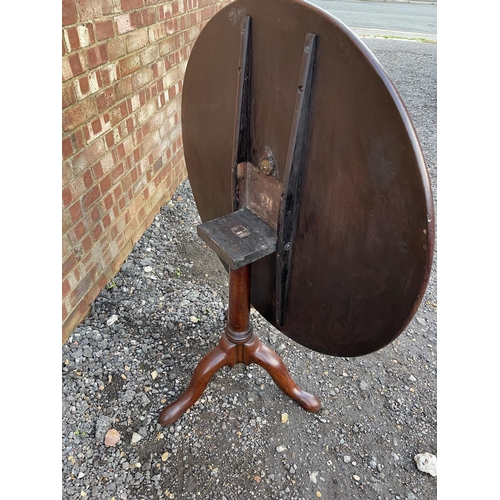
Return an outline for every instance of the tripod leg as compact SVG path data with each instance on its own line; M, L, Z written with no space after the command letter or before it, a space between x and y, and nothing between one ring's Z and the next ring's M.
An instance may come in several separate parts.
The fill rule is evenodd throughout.
M250 342L245 345L247 354L250 362L257 364L265 369L270 375L279 388L292 399L298 402L306 411L316 412L320 410L322 405L318 397L301 389L292 379L282 359L270 348L265 345L255 336Z
M207 354L199 363L194 372L190 383L185 392L180 396L178 400L164 408L159 415L158 422L163 426L167 426L178 420L183 413L197 401L206 388L211 378L222 366L229 365L233 366L236 362L235 347L222 338L218 345Z

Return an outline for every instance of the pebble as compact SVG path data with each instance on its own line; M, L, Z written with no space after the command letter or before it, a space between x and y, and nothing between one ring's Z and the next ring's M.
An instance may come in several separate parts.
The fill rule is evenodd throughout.
M287 450L287 448L283 445L279 445L276 449L277 452L280 453L281 453Z
M281 414L281 423L287 423L289 421L289 417L288 412L287 414L286 412Z
M142 437L139 433L133 432L130 443L133 444L134 444L141 440L142 438Z
M426 322L424 318L418 317L417 316L416 320L419 325L424 326L426 325Z
M120 438L120 433L115 429L113 428L108 430L105 436L105 445L108 447L112 447L116 445L119 442Z
M119 319L118 316L114 314L106 321L107 326L111 326L112 325Z
M438 476L437 475L437 457L434 455L426 452L424 453L418 454L413 457L415 461L418 469L423 472L427 473L434 477Z

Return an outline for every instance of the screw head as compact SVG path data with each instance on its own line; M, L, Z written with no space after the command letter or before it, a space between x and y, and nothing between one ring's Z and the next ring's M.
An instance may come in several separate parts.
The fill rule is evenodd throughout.
M260 162L260 167L261 171L268 175L272 174L275 168L275 163L273 159L268 157L264 157Z

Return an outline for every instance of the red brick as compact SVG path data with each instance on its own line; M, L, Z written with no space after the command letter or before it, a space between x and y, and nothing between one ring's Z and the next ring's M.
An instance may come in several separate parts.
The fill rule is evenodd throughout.
M101 0L78 0L78 4L77 7L80 19L80 21L89 20L97 18L102 17L103 13Z
M107 62L108 61L108 57L107 53L106 44L104 44L97 46L93 47L87 50L87 56L89 68L94 68L98 66Z
M107 65L100 68L96 73L98 83L100 88L107 87L116 79L116 69L115 64L110 64L112 65Z
M73 146L76 152L82 149L84 145L84 141L83 134L81 130L76 130L71 134L71 138L73 142Z
M109 211L111 208L113 204L113 197L112 193L108 193L103 199L103 203L106 210Z
M123 15L115 17L116 29L117 33L119 34L123 34L133 30L134 28L130 15L131 14L123 14Z
M97 241L102 234L103 233L103 229L101 224L99 223L91 230L92 238L95 241Z
M124 165L123 163L119 163L113 170L111 175L114 182L115 182L123 175L124 171ZM120 190L120 196L121 194L121 188ZM118 197L116 194L115 192L115 196Z
M125 150L125 148L123 142L119 144L118 144L115 150L114 149L114 153L117 159L117 161L119 161L123 160L126 155Z
M98 134L102 131L102 127L100 119L96 120L94 120L91 124L93 134L96 135Z
M91 172L90 170L85 170L83 173L82 177L85 188L88 189L94 184Z
M75 106L71 108L64 111L62 123L64 131L68 131L72 130L81 125L96 115L97 111L96 105L93 100L86 100Z
M84 67L80 59L80 55L78 54L75 54L68 56L68 59L73 76L75 76L84 72Z
M67 158L73 154L73 149L72 142L70 137L65 137L62 142L62 153L63 159Z
M71 252L71 248L65 235L63 235L62 240L62 256L63 260L65 260Z
M143 4L143 0L121 0L121 6L123 11L131 10L140 8L144 6Z
M78 19L76 4L74 0L62 0L62 26L72 25L76 23Z
M135 129L134 122L133 118L127 118L126 122L126 127L127 135L131 134L134 130Z
M114 37L114 29L112 20L106 20L102 21L95 21L96 37L99 42L100 41Z
M107 43L107 48L108 56L109 60L115 60L121 57L126 54L126 46L125 41L123 37L116 37L111 39Z
M137 163L139 162L141 158L141 154L140 147L137 147L133 152L134 159L136 162Z
M156 10L156 8L152 8L150 9L144 9L140 11L140 23L138 23L138 26L142 27L143 26L150 26L154 25L157 21ZM137 15L139 14L138 12Z
M120 121L128 115L128 112L125 103L125 109L123 109L122 104L121 104L109 109L111 126L113 127L117 125Z
M83 250L85 254L89 252L91 250L92 246L92 241L90 237L91 236L87 236L82 239L81 244Z
M69 295L70 304L73 308L78 306L81 302L91 285L93 280L90 273L86 273L86 274Z
M92 168L92 173L93 171L94 176L98 181L104 174L102 167L101 162L97 162Z
M69 233L73 226L73 224L71 220L71 217L68 210L63 210L62 215L62 234L66 234ZM72 240L71 238L71 234L70 236L70 241L73 245L75 243L73 238Z
M103 178L99 185L100 187L101 193L105 194L106 193L110 190L112 186L111 179L111 175L107 175L107 176Z
M88 76L81 77L83 78L78 79L78 83L81 95L86 96L90 91L90 85Z
M105 135L105 137L106 145L108 149L112 147L114 144L114 136L113 132L110 132Z
M73 87L73 85L69 83L68 84L64 84L62 87L62 109L68 108L70 106L76 102L76 99Z
M141 66L140 59L139 55L135 54L123 59L119 63L120 75L123 77L131 74L138 70Z
M96 102L98 111L101 112L106 109L114 105L116 101L113 88L109 88L104 91L96 96Z
M94 142L83 149L73 158L72 163L73 170L76 175L84 171L92 165L97 162L100 157L105 153L105 147L103 139L99 138L94 141Z
M159 19L161 20L165 20L171 17L172 15L172 11L171 4L165 4L159 7Z
M62 284L62 295L63 297L67 295L71 291L71 287L68 280L66 279L65 279Z
M143 67L132 76L132 84L135 91L145 86L153 80L153 70L149 67ZM146 97L145 102L150 100L151 96L149 89L146 89Z
M64 161L62 165L62 184L61 184L63 187L67 185L74 177L71 167L71 166L70 162L68 162Z
M104 229L106 229L110 226L111 222L111 218L109 214L107 214L103 217L102 222Z
M62 264L62 276L63 278L68 275L71 270L76 266L77 262L77 261L74 254L70 253L67 259L64 260Z
M98 200L101 194L100 190L98 185L93 188L85 195L84 196L82 200L83 206L86 211Z
M131 53L140 49L144 47L148 44L149 40L148 35L147 28L142 28L144 29L137 30L133 32L126 35L126 40L127 52Z
M66 39L68 43L68 51L72 51L76 50L80 48L80 42L77 29L76 27L72 27L65 30L66 34Z
M79 220L80 220L83 214L82 212L80 200L77 200L74 204L69 207L69 210L72 222L75 223Z
M121 182L123 191L126 192L131 188L132 184L131 178L130 174L126 174L128 175L125 175Z
M138 175L137 170L135 167L131 172L131 178L132 184L135 184L138 178Z
M69 206L72 202L73 201L71 188L72 187L68 186L62 190L62 198L63 206L64 208Z
M78 241L85 236L86 230L84 225L81 221L77 223L74 229L74 233L76 240L77 241Z
M105 15L115 14L121 12L121 9L120 0L101 0L103 12L104 16Z
M80 25L84 28L83 33L79 31L79 42L82 48L91 45L93 45L95 42L94 28L92 23L87 23ZM86 35L85 33L86 30Z
M133 91L132 80L130 76L126 77L127 78L122 78L117 82L115 86L115 90L116 98L119 100L131 95Z
M177 19L169 19L167 22L167 34L171 35L179 31L178 24L179 24Z
M101 218L101 214L99 205L96 205L91 211L90 216L93 223L94 223L98 222Z

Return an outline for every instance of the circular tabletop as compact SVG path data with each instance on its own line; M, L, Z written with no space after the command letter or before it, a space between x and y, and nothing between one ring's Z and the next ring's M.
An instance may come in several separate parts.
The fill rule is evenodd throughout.
M310 33L317 36L310 101L307 107L308 125L300 197L287 290L287 311L282 325L276 321L276 253L252 263L251 303L260 313L286 336L313 350L334 356L359 356L378 350L394 340L404 329L416 311L424 294L432 265L434 238L434 214L428 173L414 128L399 94L377 60L356 35L330 14L304 1L296 0L236 0L218 12L205 26L192 49L183 84L182 121L184 152L190 183L201 219L204 223L233 211L234 133L238 102L242 31L245 19L251 18L251 47L248 53L251 72L248 165L257 169L262 158L271 157L276 169L272 183L283 185L297 99L297 86L304 56L304 41Z

